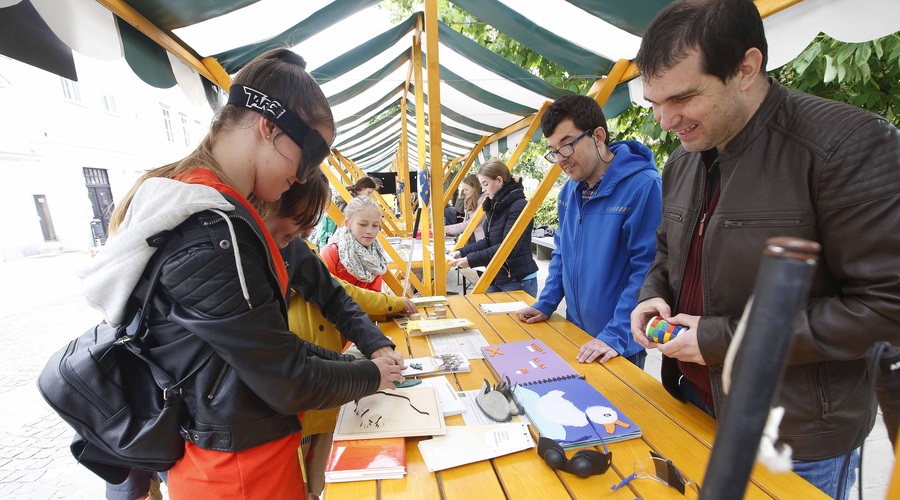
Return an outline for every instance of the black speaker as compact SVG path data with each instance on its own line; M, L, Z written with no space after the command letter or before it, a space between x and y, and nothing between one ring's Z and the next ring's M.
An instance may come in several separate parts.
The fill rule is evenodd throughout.
M396 194L397 190L397 176L396 172L371 172L367 174L370 177L382 180L383 186L377 190L381 194Z

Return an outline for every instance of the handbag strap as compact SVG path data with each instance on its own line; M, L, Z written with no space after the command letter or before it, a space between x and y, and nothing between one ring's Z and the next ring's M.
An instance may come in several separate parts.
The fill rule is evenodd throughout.
M152 259L153 263L148 275L149 279L137 317L125 330L125 334L117 342L146 364L150 369L156 383L163 391L163 398L168 399L177 389L177 395L181 393L181 385L198 371L212 355L214 351L208 343L204 345L198 360L185 376L177 382L159 365L144 354L143 342L150 333L149 329L146 324L146 314L161 274L162 267L170 256L193 245L202 240L202 235L196 238L184 239L176 245L170 244L177 231L166 230L147 238L147 244L158 249Z

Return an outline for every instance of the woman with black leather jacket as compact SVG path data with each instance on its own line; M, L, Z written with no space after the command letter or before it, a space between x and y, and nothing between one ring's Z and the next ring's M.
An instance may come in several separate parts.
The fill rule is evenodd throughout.
M483 225L485 238L465 246L449 255L455 260L450 264L461 268L484 266L489 263L527 204L521 181L512 178L509 169L499 159L493 158L485 162L478 171L478 178L487 197L483 203L484 214ZM531 235L533 224L531 220L486 292L523 290L535 297L537 296L537 266L531 252Z
M275 49L250 62L235 76L227 105L221 109L198 149L184 160L146 173L118 205L111 224L116 234L83 274L86 297L114 324L122 324L133 314L128 298L148 286L142 272L157 250L147 245L148 238L164 237L166 247L177 251L166 260L147 315L151 340L156 346L150 354L175 380L184 377L195 362L212 353L183 387L189 418L184 422L185 454L168 473L168 489L171 498L263 499L302 498L304 489L297 451L300 440L298 414L306 410L339 406L401 381L402 360L392 352L372 360L342 361L330 352L316 352L288 330L284 297L288 283L284 263L271 235L248 200L249 195L274 203L294 182L303 180L326 158L334 132L333 117L322 91L306 71L303 59L288 49Z

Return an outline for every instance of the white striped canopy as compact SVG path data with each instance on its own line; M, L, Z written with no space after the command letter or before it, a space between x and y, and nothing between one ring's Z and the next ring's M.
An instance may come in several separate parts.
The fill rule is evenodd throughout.
M124 58L144 81L159 88L177 85L192 99L218 103L220 93L214 84L217 70L233 73L256 55L271 48L288 45L302 55L331 102L339 129L334 147L367 172L387 169L397 154L402 134L408 133L411 157L416 156L415 85L405 88L412 59L412 40L420 13L393 24L377 0L0 0L0 53L77 81L72 51L100 59ZM599 79L608 73L616 61L634 58L647 25L670 0L456 0L452 3L577 77ZM481 140L536 112L544 103L567 93L439 22L438 26L442 149L446 159L468 154ZM756 0L761 10L772 14L765 19L772 69L792 60L820 31L842 41L855 42L878 38L900 30L900 2L892 0ZM642 102L639 82L619 84L604 108L609 117L617 115L633 102ZM495 154L519 143L525 133L521 130L486 146ZM402 131L400 101L406 95L409 126Z

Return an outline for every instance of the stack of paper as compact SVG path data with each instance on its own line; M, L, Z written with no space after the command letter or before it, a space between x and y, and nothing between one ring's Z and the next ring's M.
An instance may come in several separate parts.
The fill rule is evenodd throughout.
M440 376L423 379L421 385L434 388L438 395L441 404L442 412L445 417L460 414L466 412L466 407L455 389L446 376Z
M489 459L532 448L535 446L526 424L520 422L478 426L450 426L446 435L418 442L418 446L428 470L432 472Z
M475 327L474 323L465 318L448 318L444 319L414 320L407 323L406 328L408 336L420 336L441 333L448 333L461 332L467 329L471 329Z
M514 302L488 303L481 304L480 306L482 310L486 315L515 313L519 310L529 306L523 301L516 301Z
M326 482L343 482L382 479L402 479L406 472L406 453L405 438L395 438L363 440L335 441L326 463L325 478Z
M444 305L448 304L447 298L444 296L425 296L421 297L414 297L409 300L419 307L430 307L436 305Z

